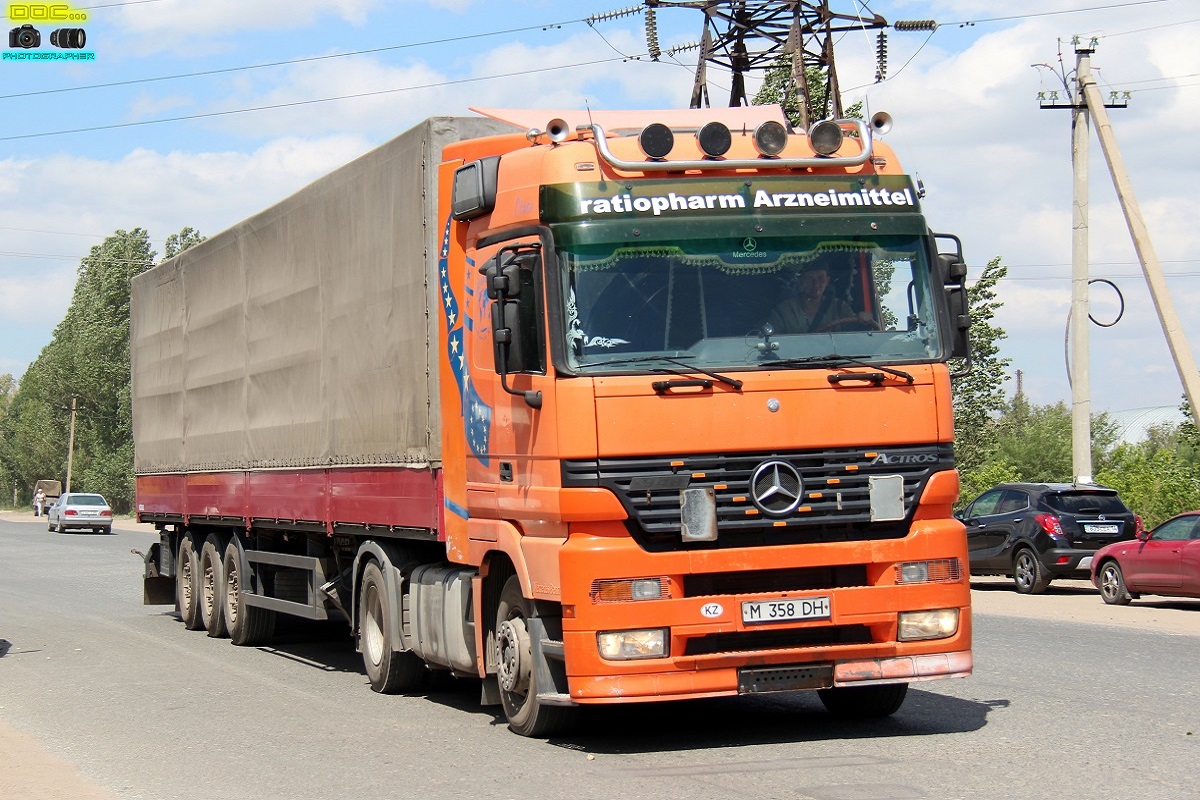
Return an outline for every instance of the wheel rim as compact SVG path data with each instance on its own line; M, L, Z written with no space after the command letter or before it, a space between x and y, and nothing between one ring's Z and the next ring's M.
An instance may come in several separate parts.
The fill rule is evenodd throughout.
M1104 567L1101 574L1101 593L1107 599L1111 599L1117 597L1119 592L1119 582L1117 578L1115 570L1111 564Z
M182 561L180 573L181 583L181 608L185 613L192 607L193 601L193 567L191 557L185 554L181 561Z
M515 701L515 705L520 706L527 694L530 682L530 666L529 662L530 642L525 620L518 615L502 623L496 631L498 655L497 675L500 688Z
M1032 557L1026 552L1022 552L1017 558L1014 571L1016 583L1023 588L1031 586L1033 581L1033 566Z
M239 582L237 568L232 564L228 564L226 572L226 612L227 624L230 626L236 625L239 608Z
M202 596L203 608L206 618L211 618L215 603L216 592L215 577L215 572L211 560L205 559L203 574L204 585L203 586Z
M379 666L383 658L383 614L382 605L377 588L373 585L368 587L367 594L365 599L366 613L363 634L363 645L365 654L372 665Z

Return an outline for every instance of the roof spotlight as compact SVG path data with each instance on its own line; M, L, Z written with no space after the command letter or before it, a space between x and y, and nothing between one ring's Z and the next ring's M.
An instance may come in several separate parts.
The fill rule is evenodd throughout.
M767 157L774 157L779 155L787 145L788 137L786 128L778 121L769 120L762 123L754 130L754 144L760 155Z
M638 138L640 148L649 159L662 160L670 153L674 145L674 135L667 125L660 123L651 123L642 129Z
M716 158L724 155L730 149L732 142L732 135L728 127L722 123L715 121L704 124L697 132L696 137L700 148L707 157Z
M814 152L820 155L827 156L834 154L840 149L844 135L839 125L831 120L824 120L813 125L807 133Z

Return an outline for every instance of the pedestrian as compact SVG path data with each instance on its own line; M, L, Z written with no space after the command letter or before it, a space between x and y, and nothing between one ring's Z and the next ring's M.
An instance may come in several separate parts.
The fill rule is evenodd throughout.
M44 490L39 486L34 496L34 503L35 517L42 515L46 498Z

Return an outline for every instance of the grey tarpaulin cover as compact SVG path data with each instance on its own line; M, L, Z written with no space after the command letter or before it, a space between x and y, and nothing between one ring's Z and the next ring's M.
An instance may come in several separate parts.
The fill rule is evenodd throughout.
M483 118L433 118L310 185L290 197L135 278L132 291L131 342L134 413L135 468L138 473L361 464L439 465L440 424L437 394L439 305L436 267L445 221L437 219L437 169L445 143L515 130Z

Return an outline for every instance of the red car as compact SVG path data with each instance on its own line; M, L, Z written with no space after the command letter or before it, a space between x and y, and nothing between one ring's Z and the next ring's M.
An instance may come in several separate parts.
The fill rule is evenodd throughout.
M1150 594L1183 597L1200 597L1200 511L1190 511L1172 518L1134 540L1115 542L1096 550L1091 567L1091 581L1099 589L1104 602L1111 604L1126 604L1143 594Z

